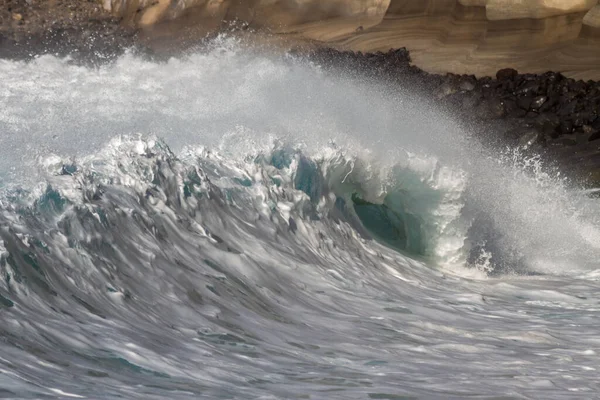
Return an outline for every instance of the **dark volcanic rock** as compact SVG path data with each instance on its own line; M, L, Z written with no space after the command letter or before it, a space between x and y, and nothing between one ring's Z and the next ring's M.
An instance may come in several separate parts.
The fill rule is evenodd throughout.
M532 95L524 95L526 96L519 97L517 100L517 104L519 108L526 111L530 109L532 105L533 99Z
M549 157L565 163L565 167L571 168L575 176L594 176L600 179L600 161L594 161L577 154L599 154L600 133L600 83L591 81L586 82L568 79L559 73L549 72L542 74L521 74L510 68L499 70L495 79L489 77L479 78L449 74L443 76L424 73L410 65L410 58L406 50L370 55L354 55L329 49L316 51L318 58L325 53L328 64L335 60L352 60L365 72L372 75L374 70L382 76L392 76L395 82L420 88L423 95L437 100L449 107L468 125L473 121L502 123L503 128L494 131L500 141L483 131L486 141L503 146L509 144L526 147L533 151L542 151Z
M460 81L459 86L460 90L465 91L471 91L475 89L476 87L477 81L475 77L476 76L464 76Z
M538 96L533 99L531 104L531 108L534 109L538 110L539 109L548 101L548 97L546 96Z
M502 69L497 72L496 77L499 80L511 80L517 77L519 72L514 69L510 68L504 68L506 69Z
M544 135L541 132L534 128L529 130L523 134L520 138L518 142L519 146L523 146L528 147L535 144L540 143L543 139Z
M436 96L439 100L440 99L447 97L456 93L459 91L459 87L457 83L450 80L447 80L444 82L437 88L436 92Z
M473 94L471 95L467 95L463 97L461 104L461 106L464 111L471 112L477 108L481 102L481 96L477 94Z
M564 135L567 135L573 133L574 129L573 124L570 120L564 120L560 122L559 128L559 132Z
M104 11L98 0L0 0L0 58L26 60L41 54L54 54L60 56L70 55L75 61L94 62L102 62L113 58L121 54L128 48L135 47L135 32L125 27L121 22Z
M552 138L556 138L559 136L560 132L559 133L560 120L556 114L550 113L546 113L538 116L535 122L535 126L547 137Z
M538 93L540 93L540 83L536 81L532 81L530 76L522 80L522 85L519 86L516 91L516 94L521 95L526 95L532 97L536 95Z

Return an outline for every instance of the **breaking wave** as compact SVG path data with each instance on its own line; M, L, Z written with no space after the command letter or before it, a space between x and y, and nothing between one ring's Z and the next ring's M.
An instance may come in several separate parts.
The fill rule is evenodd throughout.
M1 62L0 73L7 85L0 91L2 140L0 220L0 395L15 398L322 398L452 398L530 393L534 399L545 391L596 390L593 349L597 324L587 316L597 311L598 257L600 253L600 210L597 199L545 169L539 158L513 150L491 154L442 111L414 97L406 87L395 93L374 83L333 76L305 60L263 54L220 38L212 49L160 64L127 55L110 65L91 70L47 55L29 63ZM573 362L570 378L556 374L567 357ZM590 334L572 342L580 327L586 326Z

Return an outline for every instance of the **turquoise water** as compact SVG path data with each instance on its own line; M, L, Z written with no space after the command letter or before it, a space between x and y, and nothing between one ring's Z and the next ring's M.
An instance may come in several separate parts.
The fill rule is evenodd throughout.
M108 65L91 70L47 55L30 63L0 61L0 130L0 173L3 182L0 213L0 395L7 398L174 399L402 399L550 399L593 398L600 388L597 376L600 231L598 199L547 170L537 157L525 157L518 151L490 153L448 115L412 95L409 88L388 89L371 80L350 79L293 57L268 55L222 37L208 50L160 64L127 55Z

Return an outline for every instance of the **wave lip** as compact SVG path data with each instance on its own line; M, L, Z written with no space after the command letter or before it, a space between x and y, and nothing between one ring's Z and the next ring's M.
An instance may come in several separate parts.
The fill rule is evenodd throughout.
M566 341L563 336L528 331L526 335L505 319L522 317L523 306L535 315L536 324L547 324L564 334L564 321L547 317L548 310L589 310L591 287L576 283L578 297L546 288L542 282L499 280L473 282L438 272L430 262L436 248L413 254L407 233L426 232L428 227L444 228L425 242L440 244L458 221L451 218L464 213L465 189L462 173L443 169L436 160L407 155L406 161L382 172L375 165L332 148L317 156L281 146L241 158L230 158L203 148L189 148L177 157L162 141L119 136L101 153L77 162L52 158L44 164L49 172L48 185L38 197L20 193L1 208L0 315L3 333L11 341L0 345L12 357L7 389L32 397L64 395L83 396L129 395L130 387L147 396L191 398L198 393L209 396L258 397L274 393L287 397L337 388L345 395L400 393L417 396L433 394L421 384L425 376L445 392L465 386L447 378L458 357L466 361L470 377L479 375L481 357L506 359L508 348L554 351L556 341ZM495 382L476 389L482 393L496 394L511 381L518 392L524 388L511 377L510 381ZM397 237L402 246L368 240L353 224L381 240ZM409 379L396 385L389 382L389 374L400 372ZM510 371L512 367L495 363L484 374ZM30 366L33 358L41 366L32 378ZM418 358L419 368L397 359ZM441 368L446 374L431 374L430 368ZM589 286L598 277L589 274ZM522 303L510 303L519 295ZM331 371L331 362L341 364Z

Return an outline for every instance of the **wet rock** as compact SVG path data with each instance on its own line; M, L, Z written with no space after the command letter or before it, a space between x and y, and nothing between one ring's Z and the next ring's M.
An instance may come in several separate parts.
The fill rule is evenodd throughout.
M539 113L535 111L528 111L525 116L526 119L536 119L539 115Z
M497 123L499 127L491 141L500 145L519 145L535 149L539 146L548 147L544 154L561 154L580 152L588 154L587 147L595 149L600 141L599 135L600 127L600 84L596 82L585 82L568 79L559 73L549 72L540 75L532 74L520 74L514 69L499 70L495 78L476 78L471 76L450 74L442 75L427 74L404 60L408 58L402 51L398 57L389 53L383 53L359 55L347 55L339 56L336 50L330 57L358 62L366 71L376 71L381 75L390 74L396 77L394 82L399 82L402 76L418 77L420 87L426 88L424 97L443 99L444 106L459 112L459 119L468 124L470 119L492 124L490 120L504 120ZM566 153L561 151L568 147Z
M573 133L574 129L572 122L568 120L564 120L560 122L559 131L562 135L565 135Z
M512 128L507 130L503 133L506 140L514 142L519 140L523 135L524 133L524 129L528 129L527 128L519 127L514 127Z
M566 101L562 101L562 103L557 113L560 117L561 116L565 117L574 113L576 109L577 105L575 101L569 100L564 100Z
M559 136L560 132L559 133L560 119L555 114L549 113L538 115L534 125L547 137L552 138L556 138Z
M533 99L531 105L529 106L533 109L537 109L536 110L541 108L543 104L544 104L548 101L548 97L544 96L538 96Z
M581 113L576 113L573 118L573 123L575 127L581 127L585 125L587 125L593 122L596 118L597 117L592 114L592 112L579 112Z
M441 85L440 85L436 91L436 98L441 99L445 98L458 92L458 88L456 84L453 82L448 80Z
M472 91L476 88L476 84L477 82L475 77L473 76L467 76L467 77L462 78L459 84L459 89L463 91Z
M497 80L502 81L507 80L511 80L517 77L518 75L518 71L514 69L510 68L505 68L499 70L496 75Z
M490 98L492 99L487 99L480 104L475 111L476 115L481 118L486 119L497 119L505 117L507 115L506 111L505 104L501 99L495 98Z
M539 92L540 92L540 86L539 82L535 81L524 81L527 83L525 83L517 89L515 93L518 94L524 94L531 95L532 97Z
M481 100L480 96L476 94L470 94L463 97L462 96L461 104L461 108L466 111L471 111L475 109L480 104Z
M567 137L569 138L564 138L560 139L559 143L564 146L573 146L577 145L577 140L571 137Z
M533 101L533 97L530 95L524 95L526 96L519 97L517 100L517 105L520 109L525 110L529 110L531 107Z
M519 140L519 146L525 147L529 147L533 145L541 142L543 138L543 134L536 129L532 129L527 131L523 134Z
M565 79L565 77L560 73L549 71L542 75L543 78L547 81L553 83L559 82Z
M546 112L555 110L556 106L560 103L560 95L557 93L550 93L547 98L546 102L545 102L539 107L540 112Z
M518 107L515 99L511 98L507 98L502 100L502 101L504 105L504 109L507 116L515 117L519 118L523 116L523 110L522 110Z
M590 133L588 137L588 141L591 142L593 141L600 140L600 130L595 130L591 132Z
M506 116L512 118L524 118L527 114L528 110L526 109L521 108L518 104L517 100L509 99L505 99L507 100L503 100L504 108L506 111Z

